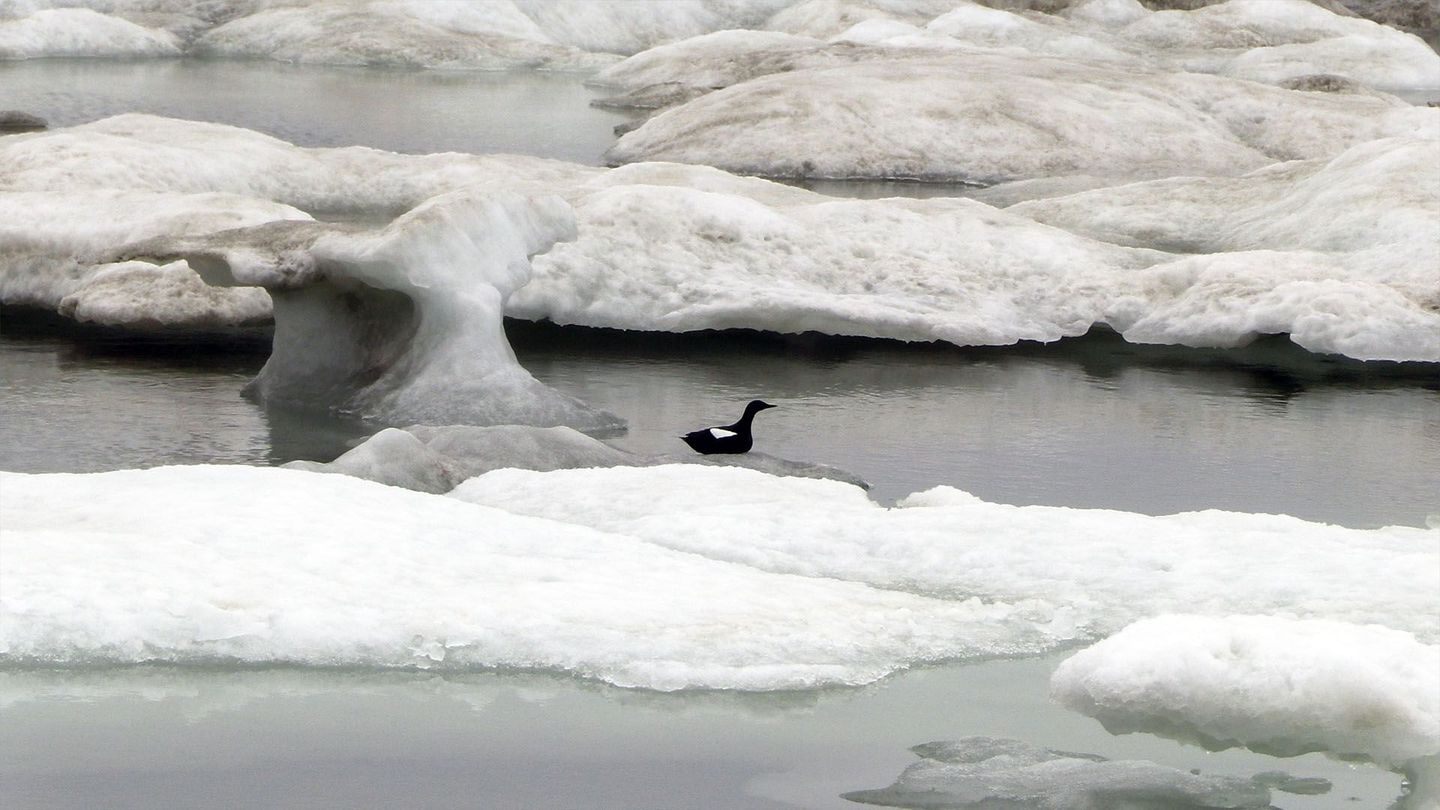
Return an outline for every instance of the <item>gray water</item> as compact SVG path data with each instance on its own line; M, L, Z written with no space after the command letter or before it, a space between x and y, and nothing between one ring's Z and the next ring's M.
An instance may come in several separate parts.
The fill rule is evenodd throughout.
M860 810L839 793L888 786L914 758L906 749L923 742L981 735L1029 740L1037 745L1122 759L1147 759L1180 769L1246 778L1267 770L1328 779L1334 787L1320 796L1274 795L1275 805L1286 810L1379 810L1401 793L1398 775L1313 755L1281 760L1237 750L1213 753L1144 735L1110 736L1093 720L1061 709L1046 699L1046 682L1062 656L920 670L862 689L763 694L712 693L679 695L630 692L553 677L511 674L448 675L267 670L204 672L159 668L63 673L0 672L0 799L8 810L66 807L347 808L501 808L563 810L766 810L785 807Z
M686 451L676 437L694 428L733 421L747 400L760 397L779 406L756 420L757 449L772 455L839 466L867 480L882 503L944 483L997 502L1116 509L1154 514L1206 509L1280 513L1352 526L1423 525L1440 504L1440 382L1416 376L1378 376L1361 364L1316 362L1297 350L1252 358L1191 350L1135 348L1103 335L1022 351L908 346L891 342L728 335L651 340L607 332L569 331L510 323L520 361L542 381L629 420L629 432L610 441L635 453L662 454ZM12 314L0 339L0 469L35 472L78 472L179 463L277 464L299 458L328 461L375 430L376 426L260 406L242 396L241 389L264 361L264 342L147 345L21 329Z
M305 147L367 146L404 153L460 152L532 154L595 166L614 139L612 129L630 116L588 106L597 93L583 86L583 76L574 73L388 70L353 67L301 66L265 61L186 59L150 60L53 59L0 62L0 107L40 115L53 127L71 126L123 113L135 112L234 125L253 129Z

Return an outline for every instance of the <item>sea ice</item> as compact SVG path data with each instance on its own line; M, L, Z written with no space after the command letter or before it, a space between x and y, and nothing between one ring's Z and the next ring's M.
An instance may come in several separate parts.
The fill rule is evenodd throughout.
M1342 757L1360 757L1391 767L1402 767L1413 760L1440 757L1440 646L1419 641L1410 633L1379 626L1268 616L1211 617L1175 615L1142 620L1064 661L1052 676L1052 696L1071 708L1097 718L1112 732L1148 731L1217 749L1238 745L1284 757L1320 750Z
M606 155L609 162L672 161L710 165L734 172L777 177L912 179L991 183L1079 174L1138 179L1178 175L1237 175L1277 161L1328 157L1365 140L1436 130L1440 111L1412 107L1389 96L1302 93L1214 76L1113 68L1084 63L993 54L966 53L869 62L761 76L667 109L621 137Z
M781 575L658 547L652 543L341 476L270 468L200 465L82 475L0 475L0 662L60 666L103 666L150 662L207 665L245 663L332 667L550 670L637 688L771 690L864 684L916 663L1037 650L1036 643L1016 637L1013 607L934 599L830 579Z
M892 510L881 507L856 488L832 481L772 477L741 468L674 466L535 472L502 469L466 481L449 496L523 514L625 534L681 551L774 572L854 581L932 596L1010 605L1036 624L1069 639L1107 635L1140 618L1183 610L1209 615L1286 613L1304 617L1380 623L1415 633L1429 642L1440 638L1440 618L1433 610L1435 592L1440 591L1440 532L1414 528L1354 530L1279 516L1206 511L1157 517L1113 511L993 504L945 486L909 496Z
M329 410L387 423L567 425L586 430L615 430L624 422L539 383L518 364L503 331L504 299L529 279L529 258L563 239L575 238L571 209L558 197L530 198L460 191L434 197L381 228L372 230L312 222L277 222L194 237L159 237L125 247L130 258L184 259L212 285L264 286L274 301L275 332L271 356L247 390L264 401Z
M0 299L55 308L128 241L167 232L185 236L274 219L336 218L383 222L440 194L477 186L530 196L559 195L574 208L579 237L536 258L534 278L508 299L507 315L565 323L670 332L731 327L999 345L1082 334L1103 321L1138 341L1238 346L1260 333L1290 333L1311 350L1374 359L1440 360L1433 286L1425 276L1438 249L1432 225L1440 210L1440 181L1427 159L1434 141L1412 135L1360 144L1333 158L1275 164L1237 178L1181 178L1117 187L1001 210L965 199L842 200L706 167L651 163L601 169L521 156L403 155L364 148L306 149L235 127L126 114L79 127L0 139L0 234ZM193 320L248 320L256 310L249 300L211 306ZM1180 257L1136 246L1217 255ZM172 304L154 299L156 320ZM143 304L114 310L142 316ZM225 220L227 206L242 216Z
M0 61L41 57L140 57L177 56L181 53L179 39L169 32L147 28L129 21L84 8L42 8L15 15L0 8Z
M1269 789L1256 781L1224 776L1205 776L1142 760L1111 760L1094 755L1045 749L1016 740L971 736L960 740L922 744L911 749L922 758L904 771L893 785L883 789L855 791L843 795L852 801L885 806L955 810L988 810L1011 807L1032 810L1107 810L1159 808L1170 810L1263 810L1271 807Z
M508 69L526 67L566 70L590 70L614 61L616 57L596 55L555 41L511 3L403 2L323 2L267 8L207 31L192 47L195 53L230 57L265 58L298 63L376 65L454 69Z
M140 329L228 327L268 323L272 317L269 296L259 289L221 289L208 286L186 266L178 263L162 267L136 262L112 263L116 246L159 236L181 237L281 220L311 220L307 214L290 206L236 194L99 189L40 191L6 191L0 194L0 301L55 310L75 320Z

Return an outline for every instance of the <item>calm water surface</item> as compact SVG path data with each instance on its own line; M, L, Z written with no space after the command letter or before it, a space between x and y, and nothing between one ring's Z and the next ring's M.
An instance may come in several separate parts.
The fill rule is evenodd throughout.
M1203 352L1131 347L1103 335L1027 351L963 350L879 342L722 335L658 339L586 330L577 333L511 322L519 360L543 381L630 420L629 433L611 440L623 449L650 454L684 452L676 436L696 427L733 421L747 400L759 397L781 406L756 420L757 449L773 455L840 466L866 479L882 503L940 484L957 486L990 501L1117 509L1155 514L1202 509L1282 513L1354 526L1421 525L1440 509L1440 382L1413 377L1375 377L1354 364L1323 365L1293 351L1246 364ZM241 396L241 389L264 361L264 344L151 345L139 353L131 343L83 340L14 327L14 317L0 344L5 383L0 389L0 468L21 471L83 471L203 462L273 464L301 458L329 461L377 427L262 407Z
M162 60L49 59L0 63L0 105L42 116L54 127L71 126L118 114L134 112L243 126L307 147L366 146L406 153L461 152L531 154L594 165L614 140L613 127L631 117L588 106L599 94L583 86L582 74L521 71L418 71L293 65L264 61L186 59Z

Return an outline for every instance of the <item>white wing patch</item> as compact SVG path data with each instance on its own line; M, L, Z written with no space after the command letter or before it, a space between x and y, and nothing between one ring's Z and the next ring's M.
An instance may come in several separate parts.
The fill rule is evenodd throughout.
M717 427L709 429L709 432L714 439L721 439L738 435L735 433L736 432Z

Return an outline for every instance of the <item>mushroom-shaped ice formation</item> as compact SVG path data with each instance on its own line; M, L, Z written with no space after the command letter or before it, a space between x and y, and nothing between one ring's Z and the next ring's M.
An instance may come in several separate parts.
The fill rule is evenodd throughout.
M126 247L123 256L156 260L185 259L208 282L219 285L253 285L267 288L274 300L275 334L272 355L247 392L266 402L325 409L386 423L566 425L586 432L623 428L623 421L541 384L519 365L503 331L504 300L531 277L529 258L576 234L571 208L556 197L528 198L466 190L435 196L378 230L331 223L284 221L187 238L158 238Z

